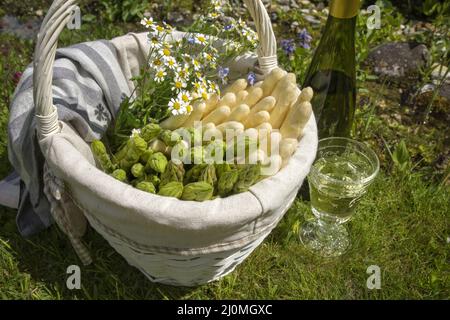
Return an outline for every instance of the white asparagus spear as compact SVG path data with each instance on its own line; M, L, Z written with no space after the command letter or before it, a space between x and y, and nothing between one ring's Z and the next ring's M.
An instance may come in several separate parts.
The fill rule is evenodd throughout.
M262 124L262 123L269 122L270 120L270 113L266 111L261 111L251 116L253 117L248 118L246 122L244 124L246 129L247 128L254 128Z
M284 138L290 138L297 139L301 137L303 133L303 129L311 116L312 112L312 107L310 102L303 102L297 101L291 108L286 118L281 127L280 132Z
M243 155L239 157L236 157L236 163L241 164L256 164L259 162L264 166L270 165L270 160L267 156L264 151L260 149L257 149L253 151L250 150L250 154Z
M267 141L269 138L272 131L272 127L270 123L268 122L266 122L261 124L255 128L258 132L258 137L260 144L264 142L267 143ZM266 151L267 151L267 148L266 147L262 148Z
M263 95L263 90L264 89L260 88L251 87L248 91L248 95L244 101L244 103L248 105L251 108L262 99Z
M223 140L225 139L225 135L223 135L221 131L215 127L213 128L211 128L204 130L203 139L204 142L212 141L217 139L219 140Z
M253 87L258 87L262 88L264 81L260 81L256 83L255 83Z
M285 93L286 88L293 83L296 87L296 78L295 74L291 73L287 73L276 85L271 95L278 101Z
M204 113L204 117L206 116L214 110L217 106L220 99L219 95L217 94L212 94L208 100L206 102L205 100L206 107Z
M279 146L282 139L282 134L278 131L272 131L271 133L266 136L260 136L260 142L259 144L261 149L262 149L269 155L275 154L279 154Z
M280 154L283 159L283 161L289 160L292 155L293 155L298 145L298 141L297 139L289 138L285 138L281 141L280 146Z
M198 102L194 104L193 109L189 117L183 125L183 127L189 128L194 126L195 122L196 122L201 120L206 109L206 103L202 102Z
M180 114L182 115L177 115L171 116L162 122L161 121L160 125L163 129L174 130L180 127L186 122L189 117L189 115L187 114Z
M217 125L221 123L227 119L230 116L231 112L230 108L227 106L221 106L216 109L203 119L203 122L207 123L211 122Z
M261 85L261 87L263 90L263 95L266 96L270 96L278 82L288 73L280 68L275 68L269 73Z
M217 126L216 128L222 132L222 134L225 134L227 130L233 130L236 132L243 132L244 130L244 126L241 122L233 121L227 121Z
M249 106L245 104L242 104L233 110L232 111L228 119L226 120L231 121L237 121L242 122L247 118L250 113L250 108Z
M219 108L223 106L228 106L230 109L236 105L236 96L234 93L230 92L230 93L225 94L220 100L217 105L217 108Z
M258 138L258 130L255 128L249 128L244 131L244 135L252 139L253 139L257 140Z
M270 113L272 111L276 104L276 101L274 97L270 96L264 98L260 101L251 109L250 116L251 116L256 113L262 111L266 111Z
M300 102L310 102L312 100L314 93L312 88L311 87L307 87L302 90L300 95L299 98Z
M242 90L236 94L236 106L243 104L248 95L248 91L246 90Z
M248 84L246 79L238 79L224 90L223 94L232 93L236 94L241 91L246 89L248 85Z
M299 93L298 89L293 83L289 83L282 95L281 94L279 98L276 105L271 114L270 122L273 128L276 129L280 128L289 111L290 106L297 100Z

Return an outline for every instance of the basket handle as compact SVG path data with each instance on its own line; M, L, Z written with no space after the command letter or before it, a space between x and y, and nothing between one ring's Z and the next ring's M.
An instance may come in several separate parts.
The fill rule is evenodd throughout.
M59 132L58 116L57 111L53 104L52 94L53 68L58 41L58 37L68 22L71 20L77 6L77 0L55 0L52 4L41 26L37 39L34 57L33 91L37 129L40 138L44 138ZM274 34L269 16L261 0L244 0L245 3L255 23L260 45L257 51L260 69L263 74L267 74L277 66L277 48L276 39Z

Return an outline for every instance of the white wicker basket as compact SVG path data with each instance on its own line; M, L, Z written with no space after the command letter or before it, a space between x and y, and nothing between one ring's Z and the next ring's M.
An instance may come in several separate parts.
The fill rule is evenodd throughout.
M77 0L55 0L43 23L38 39L35 53L34 92L37 126L41 138L40 143L49 168L53 174L64 182L66 190L72 200L84 213L92 227L104 237L117 252L146 275L151 281L175 285L193 286L217 279L229 273L257 247L278 223L292 203L315 157L317 146L317 131L314 116L308 123L298 149L286 167L273 177L264 180L252 187L248 192L226 198L198 203L174 199L145 193L117 181L96 168L86 142L67 138L63 124L59 123L56 109L52 103L52 71L59 34L70 19ZM258 71L264 75L276 66L276 42L268 15L261 0L244 0L255 22L260 44L258 51Z

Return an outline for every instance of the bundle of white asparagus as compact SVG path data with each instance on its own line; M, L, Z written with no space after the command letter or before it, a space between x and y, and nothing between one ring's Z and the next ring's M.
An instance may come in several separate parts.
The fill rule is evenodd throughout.
M190 114L172 116L161 123L161 127L171 130L175 130L182 127L187 128L201 125L204 135L215 136L216 131L224 135L227 130L234 130L235 136L244 135L258 139L261 145L266 146L266 150L258 149L256 157L264 164L269 164L277 169L272 171L274 175L286 164L297 148L299 139L302 137L304 128L312 113L312 107L310 102L313 96L313 90L309 87L299 90L295 74L276 68L262 81L250 86L246 79L238 79L224 90L221 95L212 95L209 100L195 103L193 110ZM276 153L271 145L277 144Z

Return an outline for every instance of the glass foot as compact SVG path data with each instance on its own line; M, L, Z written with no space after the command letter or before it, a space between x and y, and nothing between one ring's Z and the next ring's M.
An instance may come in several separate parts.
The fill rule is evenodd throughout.
M326 223L319 220L308 221L303 224L300 230L300 235L299 233L300 240L308 249L323 257L338 257L345 253L350 244L348 231L344 225L333 223Z

